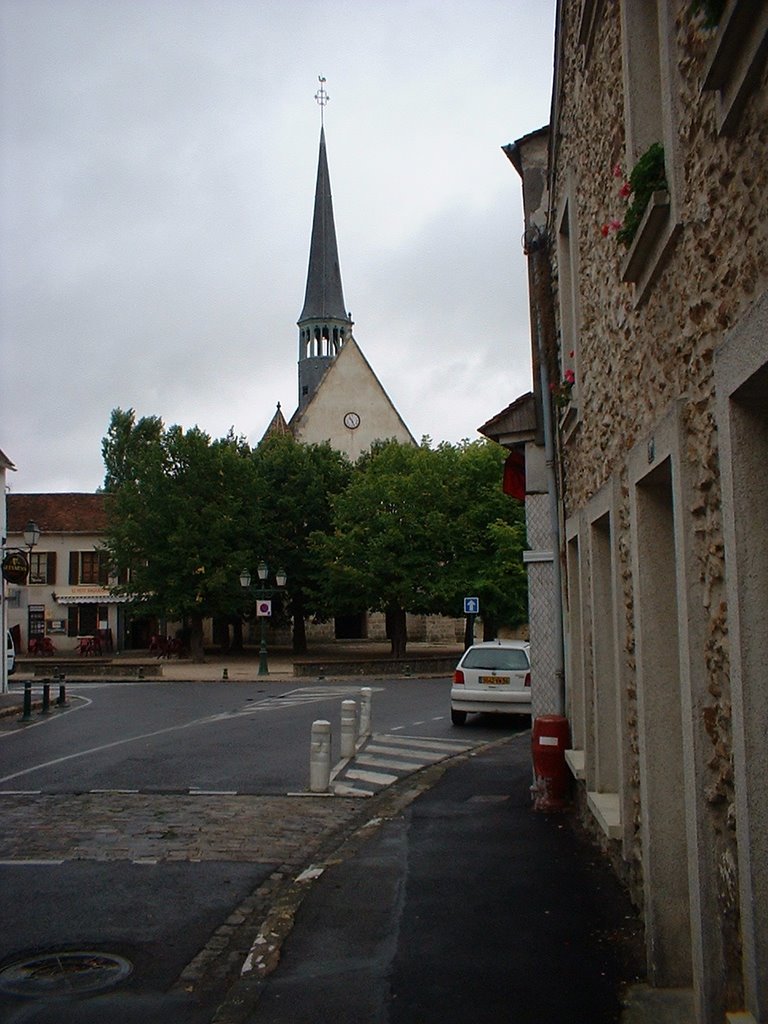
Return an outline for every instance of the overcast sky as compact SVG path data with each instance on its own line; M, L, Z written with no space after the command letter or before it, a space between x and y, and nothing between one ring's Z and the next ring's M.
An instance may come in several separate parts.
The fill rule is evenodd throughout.
M452 441L477 437L476 428L531 386L520 179L499 148L549 121L555 0L0 0L0 325L2 349L0 447L18 468L7 476L13 492L95 490L104 480L100 444L115 406L222 437L232 427L255 445L280 402L288 418L297 405L298 314L303 304L319 143L318 75L326 76L325 129L344 293L358 343L414 436Z

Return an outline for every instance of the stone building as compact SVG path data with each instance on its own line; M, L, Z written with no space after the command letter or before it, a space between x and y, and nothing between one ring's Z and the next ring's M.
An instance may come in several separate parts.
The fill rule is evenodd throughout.
M551 426L554 472L546 491L556 499L554 604L561 607L565 658L564 706L571 730L570 764L580 809L633 895L645 923L648 981L687 1003L688 1019L703 1024L768 1022L768 634L768 491L765 468L768 443L768 5L757 0L693 3L689 0L576 0L558 4L551 125L504 148L523 179L534 360L536 420L514 426L503 441L536 459Z
M34 547L28 551L29 575L23 584L6 583L7 625L14 633L18 654L49 653L71 654L83 650L86 643L100 653L109 653L123 641L127 626L125 615L126 597L112 593L112 585L118 581L110 574L103 546L106 518L104 495L100 493L7 494L7 544L25 550L24 533L30 519L39 526L40 536Z

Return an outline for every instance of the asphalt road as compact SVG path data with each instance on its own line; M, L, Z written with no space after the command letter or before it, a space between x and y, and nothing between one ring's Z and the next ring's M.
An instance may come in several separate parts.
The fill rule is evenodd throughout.
M339 718L342 699L359 699L361 684L312 683L150 682L111 683L97 682L67 685L68 708L46 717L35 715L30 725L20 726L17 719L0 720L0 792L87 792L97 790L133 790L163 792L205 791L270 794L301 791L307 788L311 723L318 718L330 720L333 730L333 761L339 758ZM470 739L474 742L498 737L499 723L474 715L463 730L450 725L447 678L401 680L372 682L374 731L414 736Z
M272 885L302 869L328 834L360 812L361 799L290 796L308 790L310 724L319 717L330 720L335 734L333 760L337 758L341 700L358 696L362 683L139 682L67 684L68 707L22 725L14 717L0 720L0 1019L9 1024L89 1023L195 1024L206 1021L225 990L227 972L241 963L250 915L257 922ZM470 745L501 737L511 726L476 716L461 730L450 725L447 679L373 681L373 731L394 736L462 740ZM61 953L112 955L131 972L112 989L73 996L55 985L47 992L49 962L29 968L30 958ZM8 966L25 960L26 983L31 971L39 985L35 996L21 995L5 982ZM89 977L88 956L67 968L74 985ZM190 973L205 946L212 960Z

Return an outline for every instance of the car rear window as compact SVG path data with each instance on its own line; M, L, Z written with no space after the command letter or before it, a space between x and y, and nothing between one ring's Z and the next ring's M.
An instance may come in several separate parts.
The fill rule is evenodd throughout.
M467 652L462 662L462 667L476 669L528 670L529 666L528 657L524 649L486 648L477 648Z

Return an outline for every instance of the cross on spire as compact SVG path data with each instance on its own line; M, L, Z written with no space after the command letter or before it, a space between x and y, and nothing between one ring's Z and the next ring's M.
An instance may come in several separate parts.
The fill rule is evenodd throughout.
M320 87L314 98L320 107L321 111L321 126L324 126L324 108L330 98L324 87L325 86L326 78L320 75L318 79L320 83Z

